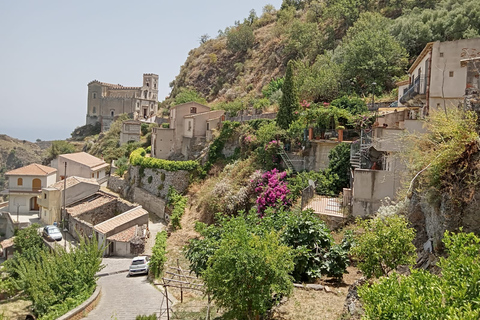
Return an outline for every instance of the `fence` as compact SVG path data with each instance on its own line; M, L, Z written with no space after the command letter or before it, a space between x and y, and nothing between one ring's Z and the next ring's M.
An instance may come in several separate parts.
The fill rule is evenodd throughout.
M308 204L311 199L313 199L313 198L315 194L315 190L313 186L311 185L310 185L302 191L301 206L302 211Z

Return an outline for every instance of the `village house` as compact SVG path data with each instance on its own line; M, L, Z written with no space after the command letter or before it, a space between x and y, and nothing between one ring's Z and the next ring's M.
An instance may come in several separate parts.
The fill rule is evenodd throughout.
M409 80L398 82L398 108L379 108L377 121L372 129L362 130L361 138L351 145L351 163L353 170L352 212L354 216L369 216L376 212L386 197L396 201L396 195L402 183L405 166L399 159L398 154L403 148L401 136L407 133L424 133L423 120L432 109L440 109L463 106L466 94L472 89L477 90L480 86L478 62L480 62L480 38L454 41L428 43L424 49L408 71Z
M409 78L408 80L397 83L399 90L399 106L419 107L424 115L428 115L430 109L435 108L441 108L456 107L464 103L466 90L470 88L480 88L480 82L479 72L480 62L480 38L443 42L432 42L427 44L408 71Z
M112 84L98 81L98 80L91 81L88 85L87 112L86 119L86 124L94 125L97 123L101 123L101 131L107 131L117 115L125 113L129 114L131 118L138 119L145 119L157 113L158 109L158 75L149 73L143 75L143 85L140 87L128 87L118 84Z
M100 187L96 179L89 179L73 176L71 177L67 177L66 182L65 180L59 181L48 187L42 189L40 196L39 194L38 204L40 208L40 212L39 213L41 221L45 224L50 225L57 223L59 224L62 220L62 210L61 212L65 200L65 206L67 206L90 196L99 191ZM63 194L65 185L66 185L66 190L65 195Z
M138 205L134 204L102 191L99 191L94 194L77 202L67 205L66 211L69 231L75 238L95 236L100 246L104 245L106 249L104 253L106 255L125 256L129 257L137 255L143 252L148 226L148 212Z
M5 174L8 178L8 189L1 193L9 196L8 206L5 208L14 218L17 214L26 220L37 219L39 212L38 197L41 192L42 188L46 187L55 183L57 178L57 169L35 163L6 172Z
M203 147L205 143L211 139L212 130L217 128L224 114L224 110L217 110L211 111L209 107L203 105L196 102L190 102L174 106L170 109L169 124L168 128L159 127L153 128L152 135L152 156L161 159L166 159L175 154L182 154L187 160L192 152L196 150L198 146Z
M57 169L59 173L57 180L62 180L65 175L65 168L67 176L76 176L91 179L89 178L96 179L100 185L106 185L108 178L106 171L109 166L105 161L101 159L84 152L74 153L60 155L52 161L51 166Z

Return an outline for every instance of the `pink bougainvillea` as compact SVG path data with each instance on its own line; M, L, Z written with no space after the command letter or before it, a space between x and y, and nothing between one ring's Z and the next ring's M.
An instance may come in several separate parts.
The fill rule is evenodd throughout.
M287 207L291 205L291 200L287 196L290 191L287 186L287 184L284 180L287 174L286 172L280 172L275 168L274 170L268 171L263 174L261 179L257 182L257 186L255 191L258 195L256 202L257 204L257 211L259 215L263 217L265 211L267 207L271 207L275 208L279 206L287 206Z

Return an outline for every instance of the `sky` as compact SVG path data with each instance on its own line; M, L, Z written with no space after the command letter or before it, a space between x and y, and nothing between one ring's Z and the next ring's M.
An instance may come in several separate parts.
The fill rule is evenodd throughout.
M198 47L200 37L205 34L215 38L220 30L233 25L236 20L243 21L253 8L259 17L265 4L271 4L278 9L283 0L243 0L239 1L217 0L196 1L192 0L160 1L88 0L77 1L51 0L42 1L4 0L0 2L0 133L22 140L62 140L70 137L70 133L77 127L85 124L87 93L87 84L93 80L130 86L141 86L143 73L154 73L159 75L159 98L161 102L170 92L169 84L179 72L191 49Z

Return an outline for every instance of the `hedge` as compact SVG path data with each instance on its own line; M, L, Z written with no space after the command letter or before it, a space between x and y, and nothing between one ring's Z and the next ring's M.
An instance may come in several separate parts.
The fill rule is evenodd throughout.
M142 148L138 148L131 153L130 158L130 164L135 166L139 166L143 168L162 169L168 171L177 171L182 170L191 171L197 169L199 166L198 162L190 160L188 161L174 161L155 158L145 157L146 153L146 150Z

